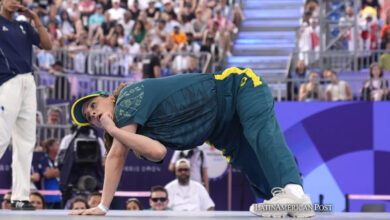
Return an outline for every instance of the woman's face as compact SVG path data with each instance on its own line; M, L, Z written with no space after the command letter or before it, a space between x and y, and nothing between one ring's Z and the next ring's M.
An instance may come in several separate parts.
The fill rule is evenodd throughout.
M34 195L30 195L30 201L33 206L37 209L41 209L45 208L43 206L43 202L39 196Z
M311 73L309 77L309 81L315 83L319 82L318 81L318 73Z
M129 202L126 207L127 210L135 211L140 210L140 209L137 203L135 202Z
M72 211L73 210L85 210L87 208L84 202L78 201L79 202L75 202L73 205Z
M115 99L114 96L110 95L107 97L100 96L93 98L92 98L86 102L83 106L83 114L86 119L92 124L98 127L102 127L102 125L100 121L100 119L103 113L110 113L112 116L114 113L114 103Z
M380 68L378 66L374 66L372 69L372 74L373 78L379 78L380 74Z

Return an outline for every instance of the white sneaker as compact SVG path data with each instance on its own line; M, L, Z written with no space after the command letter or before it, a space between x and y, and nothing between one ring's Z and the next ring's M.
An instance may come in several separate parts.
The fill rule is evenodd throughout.
M277 187L273 188L271 192L273 196L270 200L266 200L262 203L252 204L250 208L250 212L257 215L270 218L273 217L280 218L288 216L302 218L308 218L314 216L315 214L313 210L313 206L309 196L305 195L298 197L293 194L289 189L285 189Z

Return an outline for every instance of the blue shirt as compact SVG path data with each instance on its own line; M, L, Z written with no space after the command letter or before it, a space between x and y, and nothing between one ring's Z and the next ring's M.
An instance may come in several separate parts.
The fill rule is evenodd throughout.
M29 23L15 20L10 21L1 16L0 17L0 86L5 82L18 74L28 73L33 71L32 62L32 45L39 45L40 41L39 35Z
M44 177L43 174L46 170L46 168L50 167L51 168L58 168L55 166L55 162L49 158L47 154L45 154L41 157L38 167L39 165L39 171L42 177L43 181L43 188L41 189L48 190L59 190L59 183L57 179L58 178L51 178L49 179ZM58 195L47 195L49 196L45 196L46 202L49 203L57 202L61 202L61 197Z

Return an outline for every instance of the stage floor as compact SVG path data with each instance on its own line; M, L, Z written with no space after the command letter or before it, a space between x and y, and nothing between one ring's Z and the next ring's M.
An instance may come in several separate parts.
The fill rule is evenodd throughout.
M241 212L233 211L229 212L225 211L203 212L179 212L167 211L163 212L151 211L110 211L108 215L104 217L99 215L98 219L112 220L115 219L122 219L143 220L148 219L152 220L163 219L165 220L170 219L183 219L187 220L202 219L236 219L255 220L260 218L252 214L249 212ZM18 211L0 210L0 219L3 220L73 220L79 220L96 219L96 216L66 216L71 211L67 210L58 210L36 211ZM326 219L349 220L362 220L385 219L390 219L390 213L319 213L311 219ZM267 218L262 218L260 219L269 219ZM275 217L270 219L276 219Z

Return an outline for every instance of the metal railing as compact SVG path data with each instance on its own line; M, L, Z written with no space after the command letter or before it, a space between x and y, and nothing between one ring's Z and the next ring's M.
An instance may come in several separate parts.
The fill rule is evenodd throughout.
M297 62L304 59L307 69L313 70L332 69L338 72L344 72L351 71L355 72L360 71L363 69L367 69L374 62L379 63L382 55L386 53L390 53L390 50L384 50L346 51L348 50L340 51L331 51L320 52L310 51L303 52L305 51L297 52L293 53L293 60L289 72L293 71L296 67Z
M327 100L326 95L326 91L328 87L332 82L329 80L320 79L322 80L317 80L314 87L317 86L321 91L322 95L317 97L312 97L302 96L306 98L300 99L300 94L301 86L306 84L310 81L308 79L274 78L265 78L265 81L268 83L275 100L278 101L333 101L331 100ZM350 101L385 101L390 100L390 94L388 90L388 82L390 78L384 78L379 80L379 84L384 86L384 88L375 90L372 85L375 84L372 79L358 77L356 78L348 77L344 77L338 80L343 81L347 83L350 88L352 94L352 98ZM377 96L380 89L384 93L378 98ZM341 101L348 101L350 100L338 100Z
M94 50L58 50L46 51L38 50L34 52L34 62L39 73L39 70L47 70L51 69L48 60L53 60L60 61L63 66L64 71L70 73L109 76L120 76L124 77L142 73L142 65L150 63L150 59L151 53L140 53L134 54L123 52L109 52ZM166 70L175 71L175 58L178 56L184 56L188 65L186 69L178 69L178 72L200 72L204 73L213 71L215 63L210 61L212 60L212 54L205 52L201 52L197 53L164 53L158 54L160 61L162 71Z

